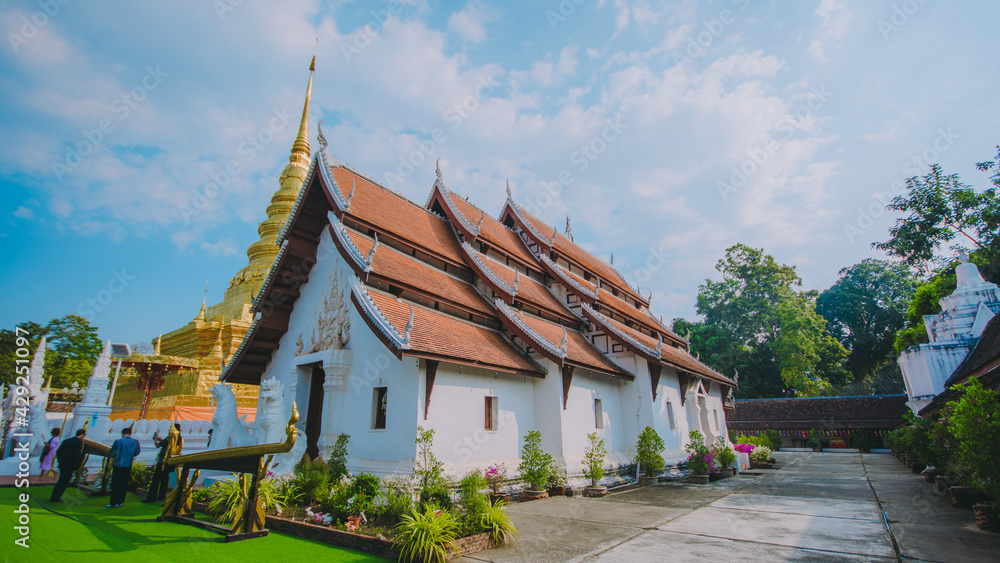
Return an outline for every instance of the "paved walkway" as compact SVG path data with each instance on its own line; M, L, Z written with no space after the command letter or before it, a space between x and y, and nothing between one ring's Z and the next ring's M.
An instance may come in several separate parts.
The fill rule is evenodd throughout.
M616 493L603 499L563 498L512 504L509 511L520 533L515 545L470 556L466 561L584 561L603 562L685 560L690 561L901 561L905 560L971 562L1000 561L1000 534L979 531L971 511L951 507L947 498L888 454L807 453L777 452L778 469L761 471L761 475L741 475L705 486L668 484Z

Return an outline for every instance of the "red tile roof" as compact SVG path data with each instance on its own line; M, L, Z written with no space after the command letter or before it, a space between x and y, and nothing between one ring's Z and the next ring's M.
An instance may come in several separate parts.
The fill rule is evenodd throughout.
M381 277L394 284L415 289L422 293L433 296L439 300L473 310L489 318L495 317L495 312L487 302L476 290L472 284L451 276L434 267L385 245L380 244L372 259L370 274ZM367 258L370 254L374 241L350 229L345 230L353 243ZM365 274L359 273L363 279Z
M481 218L482 220L477 238L485 241L500 252L538 271L541 269L536 258L529 250L519 235L495 219L453 192L448 191L446 195L460 214L472 225L478 225Z
M566 339L565 361L600 373L633 379L633 375L622 369L606 357L581 333L571 328L516 310L497 300L497 305L501 312L500 319L513 331L519 335L523 332L521 328L511 326L508 315L529 329L529 344L536 348L548 349L539 351L548 356L560 354L564 334Z
M414 355L455 360L459 363L478 365L484 368L538 375L542 375L546 372L518 350L498 331L463 321L442 313L405 300L398 300L393 296L368 288L368 294L381 312L400 335L404 334L412 305L413 321L409 342L410 349L402 351L403 355Z
M350 207L347 214L381 231L419 247L430 253L457 264L464 264L457 242L447 220L433 213L355 172L343 166L333 166L331 172L344 198L348 198L353 189L355 193L350 199Z
M603 282L610 284L648 307L648 302L633 289L612 266L605 263L559 233L557 229L553 228L516 205L509 201L508 206L519 220L524 219L531 228L527 229L528 233L533 235L537 232L544 239L536 242L548 247L554 236L554 240L551 246L557 253L601 278Z
M508 287L513 288L515 279L517 279L517 290L514 298L544 310L568 320L577 321L577 317L544 285L526 275L520 274L513 269L471 249L479 264L486 265L490 272ZM504 300L509 302L509 298Z

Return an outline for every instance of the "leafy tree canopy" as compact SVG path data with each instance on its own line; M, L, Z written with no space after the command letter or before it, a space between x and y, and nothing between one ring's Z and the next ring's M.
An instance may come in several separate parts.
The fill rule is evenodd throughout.
M17 324L23 337L26 332L29 343L29 361L43 335L47 338L47 347L45 359L45 376L47 381L51 376L51 385L55 390L71 386L74 381L84 386L89 378L102 348L101 342L97 335L97 328L91 326L85 318L77 315L70 314L61 318L53 319L44 326L30 321ZM17 334L15 330L4 329L0 331L0 381L8 386L15 382L18 346L16 342Z

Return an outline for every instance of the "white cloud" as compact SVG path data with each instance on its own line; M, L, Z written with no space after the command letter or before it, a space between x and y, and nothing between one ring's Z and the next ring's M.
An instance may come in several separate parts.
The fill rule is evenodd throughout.
M206 241L201 242L200 247L212 256L229 256L237 253L240 249L233 242L232 238L227 238L225 239L221 239L214 243L209 243Z
M826 53L825 43L833 41L835 47L841 47L837 40L845 36L848 26L853 14L842 0L821 0L814 13L822 19L820 37L812 39L808 49L809 53L817 60L821 62L828 62L829 58Z
M481 1L473 0L461 10L452 14L449 18L447 23L448 29L455 33L464 41L470 43L479 43L487 39L486 24L496 20L498 16L495 11Z
M31 209L24 206L20 206L12 212L11 211L11 215L15 217L27 220L32 220L35 216L35 212Z

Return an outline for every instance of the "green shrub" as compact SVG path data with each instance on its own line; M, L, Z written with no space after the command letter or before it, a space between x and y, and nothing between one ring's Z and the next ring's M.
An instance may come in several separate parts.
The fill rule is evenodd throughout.
M947 426L955 441L955 458L958 464L968 468L974 486L989 496L996 507L1000 502L1000 418L1000 399L997 392L983 388L978 379L972 379L969 383L957 387L963 395L957 400L948 403L950 410Z
M584 476L591 481L592 486L596 486L605 474L604 463L606 455L604 440L599 438L595 432L587 435L588 445L585 451Z
M532 430L525 436L522 451L522 461L519 467L522 479L528 484L530 489L543 489L547 481L549 464L552 460L551 456L543 451L541 447L541 435L539 431Z
M488 505L485 512L481 517L481 529L490 534L494 545L499 546L505 545L511 542L517 535L517 529L511 521L506 511L504 504L498 501L498 502Z
M715 441L712 452L713 457L720 468L727 468L732 466L736 459L735 452L720 435Z
M637 461L643 472L646 477L650 477L657 476L664 466L664 461L661 454L665 447L665 443L652 427L648 426L639 434L636 447L637 455Z
M412 492L410 478L394 475L383 479L379 490L372 508L372 516L393 524L398 522L403 515L412 508Z
M749 456L752 461L763 462L768 462L772 456L772 452L769 447L765 446L756 446Z
M822 447L822 443L820 439L818 431L814 428L810 430L807 441L811 448L818 449Z
M243 513L245 504L248 497L252 481L251 474L234 474L235 479L227 479L218 481L209 488L208 510L214 515L217 522L227 526L232 526ZM278 485L274 479L264 479L259 482L257 497L259 501L263 504L265 511L276 509L281 510L283 506L278 490Z
M347 468L348 443L351 436L342 433L337 436L335 444L330 450L328 454L328 462L330 473L330 482L338 482L342 478L349 475Z
M450 510L453 506L450 492L444 485L435 485L428 488L422 489L419 496L421 509L425 510L431 507L439 509Z
M131 467L130 474L129 489L133 489L137 487L148 487L151 483L153 472L153 466L142 461L134 460Z
M850 444L851 447L861 450L870 449L875 446L875 441L868 431L863 429L855 432L852 436Z
M691 454L706 455L710 455L710 451L704 440L704 435L699 431L695 430L689 432L689 442L684 449ZM741 440L748 437L744 436L741 439L740 443L748 443Z
M351 483L351 487L355 494L360 493L373 498L377 495L379 490L381 481L379 477L370 474L362 473L353 478Z
M304 458L294 467L294 476L295 486L301 495L301 501L306 504L322 502L326 499L330 492L329 477L330 473L328 465L321 459L311 462Z
M400 561L419 561L425 563L446 561L449 546L456 550L455 541L459 526L450 512L446 510L439 512L431 508L426 508L423 513L414 511L402 516L401 520L397 527L399 534L394 544L400 546Z
M765 435L769 442L768 444L763 444L768 446L774 451L778 451L782 444L782 438L777 430L770 429L765 431Z

